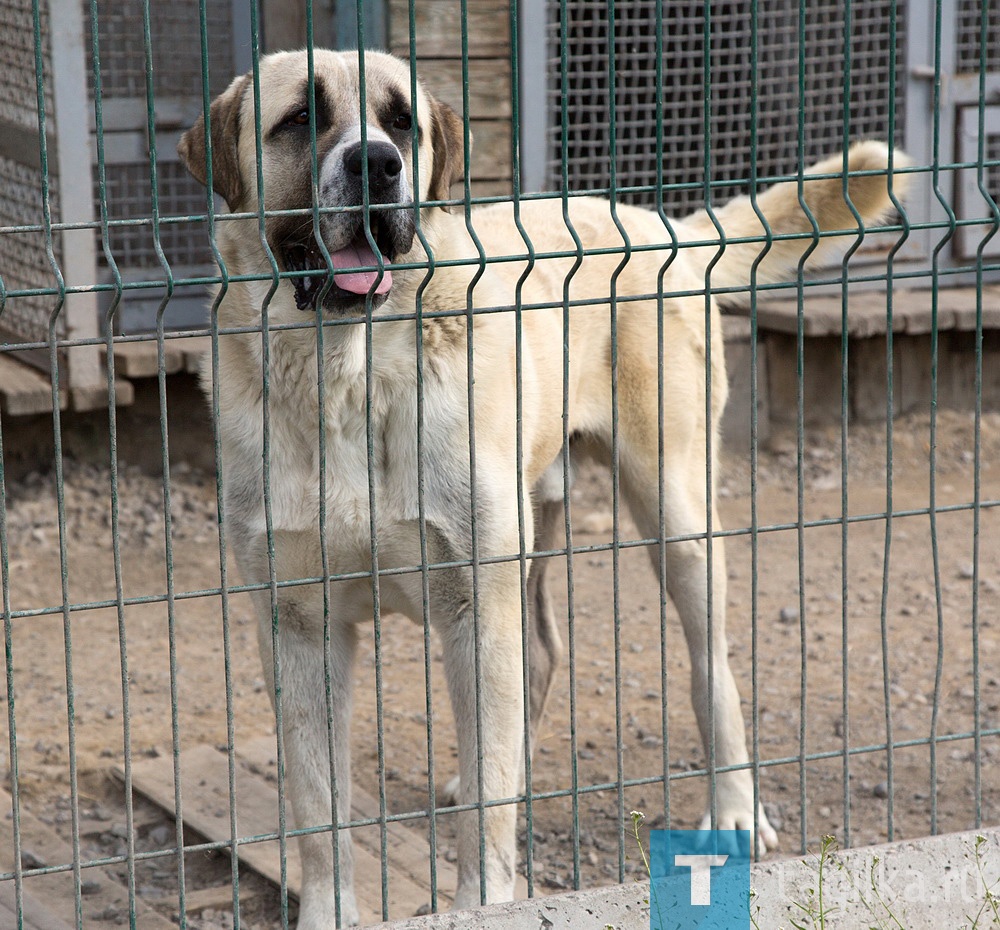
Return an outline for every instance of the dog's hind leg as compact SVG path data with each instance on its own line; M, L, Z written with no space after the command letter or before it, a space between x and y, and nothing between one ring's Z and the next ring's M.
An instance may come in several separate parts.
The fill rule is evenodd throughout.
M528 608L530 612L528 651L530 709L530 747L534 753L540 722L543 715L556 669L562 654L563 646L555 615L548 574L551 558L540 558L533 561L529 573L527 588ZM566 543L562 530L565 506L561 498L557 500L539 500L535 506L535 551L544 551L558 548Z
M641 327L622 328L620 344L630 363L620 369L620 392L632 402L620 405L620 460L622 487L642 537L683 537L662 546L649 549L655 571L665 570L665 586L681 620L691 661L691 695L707 760L714 754L715 767L747 766L748 755L739 695L729 663L726 631L727 577L723 539L705 536L710 519L713 532L721 528L712 491L707 486L707 441L714 443L714 420L720 413L725 394L725 373L720 364L713 368L713 418L705 416L704 355L683 329L667 317L663 344L669 353L661 369ZM756 821L761 853L777 844L777 837L760 806L755 806L752 773L748 767L718 774L705 823L715 820L717 828L754 830ZM664 426L662 443L663 471L659 465L658 402L656 381L663 377ZM713 344L713 360L721 360L721 345ZM663 501L663 523L660 527L660 487Z
M667 591L680 616L691 660L691 696L708 761L714 743L716 768L747 764L748 756L739 693L729 664L725 620L726 598L726 562L722 539L711 539L711 560L707 540L688 538L665 544L663 555ZM716 828L754 830L754 802L752 777L748 768L717 775L715 783ZM702 475L702 489L690 488L685 495L666 480L665 536L690 537L705 533L704 482ZM631 479L622 484L641 535L648 538L659 537L657 485L654 462L652 474L640 485ZM758 810L758 835L762 852L777 845L777 837L760 806ZM655 570L661 570L660 546L649 549ZM721 526L713 507L713 530ZM711 803L702 828L711 823Z

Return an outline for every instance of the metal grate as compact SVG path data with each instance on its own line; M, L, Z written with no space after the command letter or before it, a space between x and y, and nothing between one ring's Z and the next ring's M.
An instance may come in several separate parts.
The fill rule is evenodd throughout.
M18 163L0 155L0 228L12 228L0 236L0 274L6 292L51 287L55 283L46 252L45 233L40 230L13 230L17 226L39 227L42 223L39 170ZM8 299L2 315L3 328L12 335L25 341L44 340L48 337L50 316L55 306L55 299L50 296L18 296ZM50 196L54 211L59 209L58 186L55 178L50 178ZM57 261L61 261L59 250L60 237L53 237L53 245ZM57 335L64 335L65 317L59 316Z
M804 37L808 56L804 83L799 90L800 27L798 5L787 1L759 6L758 75L751 74L751 2L713 3L710 36L712 182L747 179L751 104L755 94L758 107L758 177L791 173L799 160L807 162L841 146L845 133L843 88L844 4L829 0L809 5ZM669 159L664 169L664 184L690 186L666 195L672 213L702 206L705 160L704 4L690 1L660 5L645 0L625 0L615 5L617 186L645 188L622 193L621 200L653 203L657 178L655 121L662 116ZM608 47L608 5L600 0L569 0L563 25L559 3L549 3L549 80L551 109L557 116L549 134L549 186L560 186L564 157L569 190L608 189L610 181ZM847 132L851 138L885 135L893 104L890 92L890 6L868 0L852 4L852 74ZM656 18L659 7L663 16L663 101L656 100ZM800 157L795 142L800 108L805 114L805 145ZM902 133L903 82L896 82L897 135ZM720 189L712 198L723 202L741 188L738 184ZM897 12L898 45L904 46L905 18ZM565 93L569 123L563 128L558 117ZM560 73L563 41L567 58L567 75ZM900 54L896 70L901 78L904 55Z
M37 118L32 0L0 0L0 61L4 62L0 74L0 119L30 130L37 130ZM40 10L44 66L46 74L45 94L47 116L51 119L54 111L52 93L49 15L47 5L41 5ZM0 151L3 144L0 140Z
M981 70L992 71L1000 71L1000 7L995 3L990 4L982 3L977 0L961 0L957 5L956 70L961 73L977 73ZM987 43L984 51L981 42L981 29L984 12L987 17Z
M152 215L152 197L149 163L116 163L105 166L109 220L132 220L146 218L144 225L110 226L109 242L114 260L120 268L149 269L162 267L156 252L154 230L149 219ZM165 161L158 164L158 191L161 216L199 214L205 211L205 191L177 161ZM165 256L171 267L175 269L210 264L212 257L203 233L198 234L199 225L193 222L165 222L159 226L159 240ZM101 247L97 255L100 267L107 267L107 259ZM95 179L95 201L99 196L98 184Z
M200 96L202 65L197 33L200 5L198 0L173 0L167 3L150 3L149 8L154 92L158 98ZM142 0L101 0L98 4L98 27L102 91L105 98L146 98L146 88ZM209 72L212 94L222 91L232 76L232 0L209 0L206 12L209 38ZM88 56L88 82L93 96L93 76L92 57Z

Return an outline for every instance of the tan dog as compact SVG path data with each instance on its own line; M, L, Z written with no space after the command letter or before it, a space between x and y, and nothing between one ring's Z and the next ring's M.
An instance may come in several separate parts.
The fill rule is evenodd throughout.
M464 315L467 308L513 308L525 259L483 265L463 216L438 207L415 210L411 202L446 198L461 169L462 132L456 115L421 89L411 102L409 67L384 53L365 55L366 113L360 116L358 54L315 51L315 112L309 110L306 52L269 55L260 64L263 201L269 212L312 206L310 120L316 127L319 206L367 208L323 213L319 225L330 265L314 238L312 213L267 216L266 237L280 280L262 243L256 217L218 222L218 242L228 277L260 276L228 283L218 308L219 326L259 330L220 337L217 376L228 533L246 581L263 583L256 595L265 673L279 669L287 784L300 828L350 819L349 725L356 629L374 616L372 564L381 571L444 562L451 566L379 575L377 610L429 618L440 635L458 735L461 804L517 797L523 780L524 732L519 506L527 551L563 546L563 390L568 391L570 453L608 457L616 420L621 486L643 537L687 537L664 546L667 588L683 622L692 664L692 695L706 752L713 736L718 767L748 763L738 692L727 661L723 541L714 539L712 616L708 608L706 514L721 527L706 488L706 436L714 444L726 393L722 329L713 304L711 318L711 403L706 412L706 266L712 287L748 288L761 243L731 243L719 255L717 228L704 212L671 224L681 248L655 213L622 205L616 209L632 250L621 272L623 239L605 201L573 197L569 217L584 249L611 249L585 258L567 286L570 301L581 301L564 325L563 292L578 251L557 199L521 203L520 219L539 258L522 285L520 302L546 308ZM179 151L195 178L212 184L234 213L258 210L253 84L240 77L211 106L211 176L202 120L184 135ZM516 805L485 807L482 865L477 810L460 814L457 908L511 898L514 885ZM335 895L332 837L319 832L301 838L304 879L298 928L316 930L357 922L349 835L340 832L341 891ZM835 237L814 238L794 182L774 186L756 199L776 238L756 268L757 281L778 280L792 273L806 248L819 260L838 250ZM530 568L530 721L537 728L561 647L541 558ZM872 142L851 148L850 167L849 198L868 226L890 211L886 145ZM750 770L746 767L717 777L717 827L755 829L762 848L774 847L777 837L754 798ZM844 200L841 155L811 168L802 192L820 230L854 230L857 222ZM475 210L471 221L486 256L527 255L509 203ZM324 585L315 583L270 588L270 582L322 578L319 431L323 432L327 573L355 577L330 583L328 678L324 668ZM715 211L727 239L763 236L763 228L748 199L738 199ZM609 324L612 280L617 302L617 409L612 408L612 348ZM325 320L322 354L323 410L319 409L317 338L316 320L320 301ZM659 475L658 378L663 379L663 475ZM663 375L658 375L657 316L663 310ZM268 326L266 393L261 320L266 305ZM337 812L331 810L331 757L336 773ZM268 527L274 534L273 570L268 555ZM569 379L564 387L564 346L569 348Z

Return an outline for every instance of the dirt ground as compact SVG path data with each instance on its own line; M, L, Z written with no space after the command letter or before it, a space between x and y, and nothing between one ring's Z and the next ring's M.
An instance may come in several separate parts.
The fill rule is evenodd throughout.
M757 586L753 587L752 537L746 532L728 538L728 620L732 661L750 721L755 634L759 756L760 778L762 797L787 855L814 848L825 833L856 845L929 834L934 796L939 832L965 829L1000 822L1000 790L993 769L1000 743L994 734L982 738L979 798L976 756L971 738L937 743L937 786L931 784L928 745L937 695L937 735L969 733L976 727L974 650L978 649L979 727L1000 728L1000 510L949 507L974 501L972 416L942 412L938 419L936 562L928 518L929 420L920 416L895 423L891 507L908 515L842 523L839 431L808 433L802 474L803 519L829 522L798 532L795 437L779 437L760 453L757 493ZM174 600L103 607L73 611L67 627L60 611L16 619L10 627L20 797L23 808L70 837L66 632L70 638L81 817L103 824L83 837L83 858L122 851L122 789L107 773L123 759L123 702L119 622L124 632L128 667L129 737L135 758L171 753L173 724L182 746L225 743L227 733L223 617L219 596L182 596L220 585L213 478L180 466L171 474ZM644 551L625 548L618 559L621 629L620 667L616 670L613 617L614 561L611 550L578 553L572 562L578 783L582 787L615 782L619 740L624 778L641 781L663 773L660 590ZM427 739L422 630L400 617L383 618L385 769L390 811L423 810L427 796ZM586 888L612 883L641 865L628 835L618 849L629 810L643 810L649 826L696 827L704 807L705 778L676 777L666 793L659 783L579 795L580 883ZM6 488L11 608L17 612L62 604L56 498L52 474L34 474ZM108 472L67 462L65 484L69 600L75 604L114 603L116 596ZM120 472L121 595L126 599L167 593L162 483L127 465ZM246 594L228 600L236 742L275 731L257 655L255 626ZM668 606L665 639L670 773L680 777L705 765L687 693L687 657L676 617ZM571 799L561 797L533 804L533 875L539 893L573 887ZM571 787L569 661L560 670L533 763L533 789L541 794ZM885 428L852 428L847 513L878 516L887 511ZM368 638L358 668L354 740L355 780L369 786L377 783L373 644ZM576 545L593 547L611 539L610 481L595 469L584 473L572 492ZM752 503L748 462L730 459L721 464L721 511L728 530L750 527ZM455 772L453 733L435 645L432 689L436 780L441 784ZM176 908L176 874L169 858L141 862L136 877L143 898L168 917ZM990 414L983 420L980 499L995 504L1000 498L1000 417ZM137 801L138 848L147 851L171 846L174 827L157 809ZM277 894L248 876L242 887L257 889L243 927L277 926ZM226 857L200 855L187 868L191 887L228 880ZM883 668L888 670L891 734L896 742L918 741L889 755L883 748L853 753L845 791L844 728L851 748L879 747L888 737ZM437 820L439 851L453 860L453 827L445 815ZM7 706L3 706L0 777L10 787ZM196 928L227 928L232 917L210 910L188 924ZM171 629L174 637L177 715L171 718ZM614 720L616 671L621 681L621 731ZM565 611L568 587L557 571L554 588ZM623 508L621 538L634 540L636 532ZM973 628L974 575L978 578L978 627ZM802 752L830 757L800 763ZM845 834L845 799L849 804L850 835ZM848 718L841 715L846 678ZM113 923L124 914L95 915Z

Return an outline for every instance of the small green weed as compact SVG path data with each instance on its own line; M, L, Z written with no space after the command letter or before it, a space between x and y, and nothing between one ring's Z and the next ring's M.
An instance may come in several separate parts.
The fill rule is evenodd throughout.
M828 835L822 838L819 852L812 859L802 861L814 869L816 881L804 889L804 900L791 902L796 912L788 918L791 930L826 930L835 914L846 913L847 907L830 903L834 883L848 889L852 912L857 908L856 920L850 925L868 930L908 930L905 915L896 913L897 902L887 899L883 891L884 877L881 857L872 856L866 872L855 874L850 871L844 858L838 856L839 846L835 837ZM987 837L977 833L972 853L974 872L983 896L975 915L966 915L966 921L956 930L983 930L1000 927L1000 877L989 878L985 860ZM646 872L651 878L649 856L640 831L645 819L644 812L632 810L630 814L631 828ZM749 919L753 930L785 930L785 928L762 927L759 921L762 910L759 893L751 886L748 904ZM606 925L603 930L615 930L611 925ZM661 912L660 926L666 926Z

